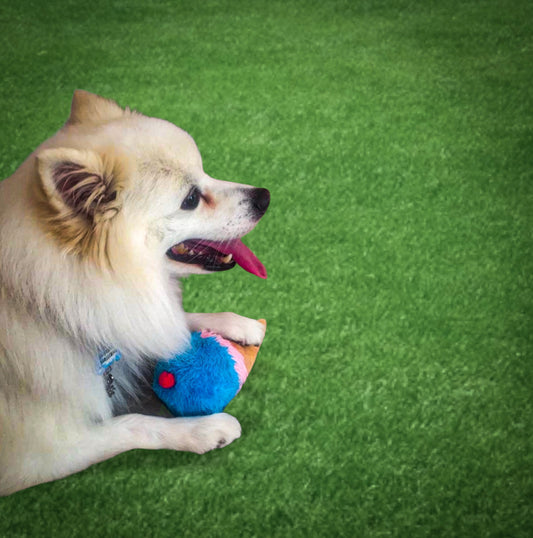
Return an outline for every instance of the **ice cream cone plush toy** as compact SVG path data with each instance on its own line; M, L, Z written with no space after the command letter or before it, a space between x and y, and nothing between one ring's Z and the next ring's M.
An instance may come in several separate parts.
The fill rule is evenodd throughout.
M260 346L244 346L224 338L217 334L205 330L191 334L191 344L188 350L167 360L158 361L155 368L153 386L155 393L175 416L189 416L206 415L221 412L241 389L256 359ZM262 323L266 326L266 320L258 320Z

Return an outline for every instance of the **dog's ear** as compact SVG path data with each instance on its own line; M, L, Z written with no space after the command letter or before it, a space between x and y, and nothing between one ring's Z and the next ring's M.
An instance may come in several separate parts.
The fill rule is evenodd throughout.
M72 101L71 108L71 112L67 124L78 124L82 123L99 124L123 117L128 112L123 109L115 102L92 93L82 90L75 90Z
M119 210L118 194L124 174L122 160L112 153L108 152L101 154L91 151L81 151L70 148L43 149L38 155L38 167L42 188L50 206L55 210L56 215L64 218L82 218L90 222L106 220L114 216Z

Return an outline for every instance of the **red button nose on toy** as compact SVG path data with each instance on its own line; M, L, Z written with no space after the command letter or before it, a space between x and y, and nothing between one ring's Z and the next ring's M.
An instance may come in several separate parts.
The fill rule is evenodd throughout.
M167 389L173 387L175 384L175 379L174 375L170 372L166 371L164 371L159 375L158 382L159 384L162 388Z

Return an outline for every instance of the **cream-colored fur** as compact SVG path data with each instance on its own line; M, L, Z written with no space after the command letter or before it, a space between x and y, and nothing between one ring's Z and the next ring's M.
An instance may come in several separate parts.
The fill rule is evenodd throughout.
M75 91L68 123L30 155L12 176L0 183L0 494L5 495L36 484L65 476L132 448L164 448L201 453L228 444L241 435L238 420L224 413L200 418L166 418L135 414L115 416L117 408L124 409L142 382L147 357L166 357L188 345L189 331L205 327L244 342L259 343L265 333L261 323L233 314L185 314L182 308L178 277L207 272L200 267L170 260L165 253L173 245L191 237L217 241L241 237L254 227L259 217L251 215L248 204L252 187L215 180L204 173L200 155L191 137L173 124L120 108L116 103L84 91ZM119 348L125 357L113 367L119 393L112 399L107 396L102 377L95 374L94 359L103 345ZM202 201L194 211L184 211L179 207L193 184L202 191Z

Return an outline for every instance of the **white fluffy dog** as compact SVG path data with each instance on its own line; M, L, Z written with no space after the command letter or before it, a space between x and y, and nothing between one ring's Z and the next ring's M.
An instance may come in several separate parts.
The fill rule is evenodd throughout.
M260 344L265 330L259 322L230 313L186 314L182 308L178 278L193 273L205 273L228 269L236 264L261 277L266 276L262 264L239 239L251 230L269 206L269 191L213 179L203 171L200 155L192 138L173 124L121 108L114 102L84 91L75 91L68 123L32 153L12 176L0 183L0 494L5 495L36 484L63 477L132 448L185 450L200 453L226 445L241 435L238 420L224 413L199 418L168 418L127 412L128 401L140 391L145 367L156 357L167 357L187 346L191 330L207 328L244 343ZM115 391L105 391L109 376L98 374L95 364L103 349L119 349L123 358L113 366Z

